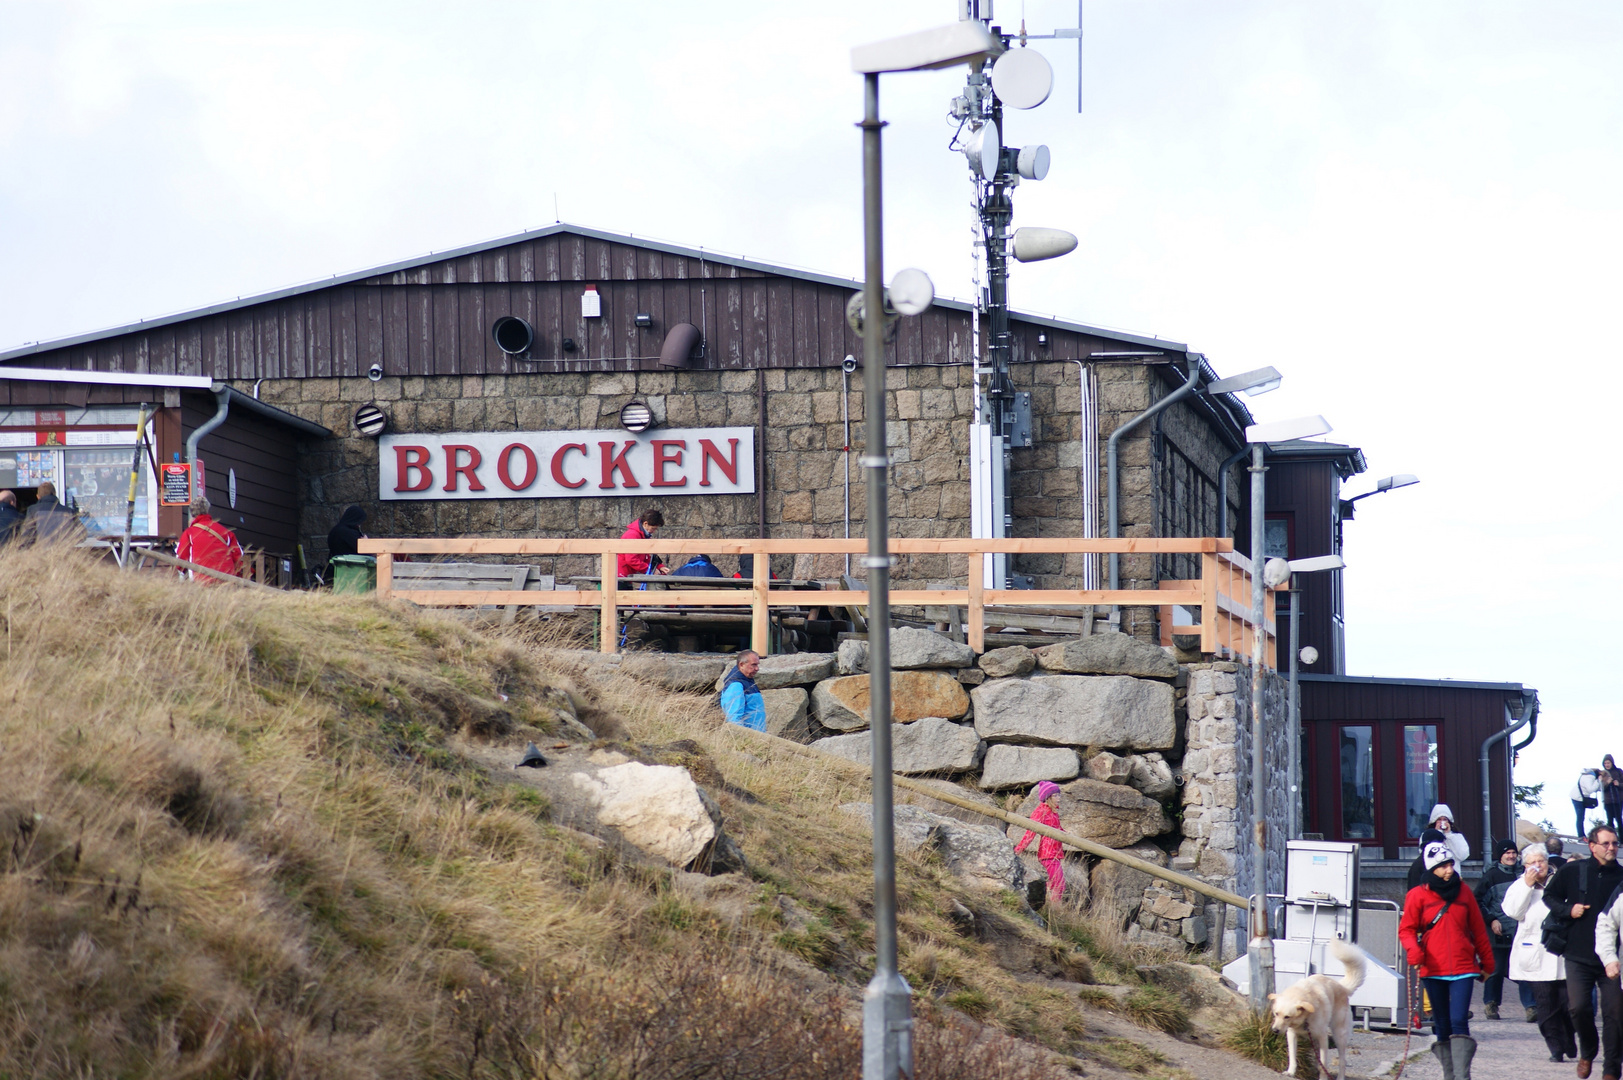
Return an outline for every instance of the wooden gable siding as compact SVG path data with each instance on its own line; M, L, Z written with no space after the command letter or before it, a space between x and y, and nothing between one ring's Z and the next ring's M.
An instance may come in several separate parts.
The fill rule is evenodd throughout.
M294 432L279 423L244 409L233 409L223 424L200 441L198 452L206 467L207 496L213 506L213 516L237 532L241 544L280 554L292 553L298 541L297 438ZM181 423L183 439L215 415L215 403L210 396L190 391L182 397ZM233 469L237 477L237 505L230 507L229 478Z
M1473 859L1480 859L1483 848L1480 754L1483 740L1505 728L1507 700L1514 696L1502 690L1422 684L1344 682L1336 680L1305 680L1300 683L1305 765L1306 820L1308 831L1322 832L1326 839L1339 839L1340 771L1337 730L1341 724L1362 724L1377 727L1377 761L1376 824L1382 858L1399 858L1398 847L1415 845L1413 839L1403 837L1404 791L1392 778L1402 776L1402 726L1413 724L1438 725L1438 801L1448 804L1457 816L1455 826L1470 841ZM1525 730L1494 745L1489 754L1493 840L1509 835L1509 785L1505 743L1525 736Z
M830 367L863 350L860 338L845 323L845 305L855 287L818 282L587 237L553 235L261 303L18 358L19 365L97 371L199 375L224 380L360 377L376 362L390 375L479 375L517 372L635 370L655 368L665 332L681 321L701 326L706 340L705 369ZM970 315L960 310L937 306L919 317L899 320L889 362L900 365L967 363L970 358ZM1113 346L1107 339L1015 321L1012 330L1014 361L1073 360ZM523 317L537 330L533 358L565 358L540 364L513 360L494 345L489 329L503 314ZM582 319L579 298L590 283L603 297L603 317ZM638 312L652 316L653 328L635 326ZM562 339L573 338L578 351L563 352ZM1048 333L1049 345L1037 345L1038 332Z
M1310 558L1337 553L1334 530L1338 513L1335 503L1340 491L1333 463L1327 460L1294 460L1276 457L1269 462L1266 484L1267 512L1290 514L1293 548L1289 555L1291 559ZM1294 649L1303 643L1317 648L1320 657L1313 665L1301 665L1300 671L1315 674L1335 674L1335 620L1339 595L1333 571L1297 575L1301 602L1300 643L1288 643ZM1230 479L1245 483L1244 465L1236 466Z

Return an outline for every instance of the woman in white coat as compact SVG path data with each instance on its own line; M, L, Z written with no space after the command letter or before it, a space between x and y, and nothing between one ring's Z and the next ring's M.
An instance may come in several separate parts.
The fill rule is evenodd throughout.
M1445 844L1453 855L1457 867L1463 867L1470 854L1470 847L1466 838L1455 830L1453 813L1448 805L1439 803L1431 811L1429 827L1440 831L1443 835Z
M1503 913L1517 921L1517 930L1512 945L1508 977L1515 981L1530 985L1534 993L1538 1027L1547 1044L1552 1062L1560 1062L1565 1057L1577 1058L1576 1034L1567 1007L1565 963L1561 956L1548 953L1542 945L1542 925L1549 910L1544 901L1544 887L1550 876L1548 857L1542 844L1528 845L1522 854L1524 873L1508 887L1502 902Z

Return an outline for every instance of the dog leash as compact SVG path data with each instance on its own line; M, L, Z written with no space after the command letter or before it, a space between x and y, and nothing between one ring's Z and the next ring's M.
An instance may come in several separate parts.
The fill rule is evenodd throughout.
M1404 1048L1397 1071L1393 1076L1392 1080L1400 1080L1407 1066L1411 1041L1419 1006L1419 978L1411 980L1405 979L1410 982L1409 991L1409 1010L1405 1026L1406 1030Z

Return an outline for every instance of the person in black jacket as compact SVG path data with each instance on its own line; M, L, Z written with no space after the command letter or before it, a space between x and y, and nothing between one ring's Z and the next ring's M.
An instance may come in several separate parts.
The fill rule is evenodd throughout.
M0 491L0 546L9 541L14 537L24 521L24 515L17 509L15 493L9 490Z
M1596 923L1600 910L1623 880L1623 867L1617 863L1618 834L1608 826L1597 825L1587 834L1592 858L1571 860L1554 874L1545 890L1545 901L1551 912L1566 912L1573 920L1568 929L1564 954L1569 1012L1578 1036L1579 1051L1576 1075L1582 1080L1589 1077L1597 1049L1604 1050L1603 1076L1617 1078L1623 1061L1623 992L1617 979L1607 978L1595 947ZM1594 1014L1593 992L1598 987L1603 1022L1598 1040Z
M359 527L367 520L367 515L363 508L357 505L353 505L344 510L338 522L328 533L328 559L342 555L358 555L358 541L366 536Z
M1495 974L1486 980L1482 991L1485 1019L1498 1020L1504 982L1508 972L1510 955L1517 928L1517 921L1505 914L1502 905L1504 896L1510 885L1520 877L1522 872L1518 850L1514 841L1507 840L1499 843L1495 850L1496 860L1487 868L1473 891L1488 927L1496 964ZM1520 990L1523 1008L1531 1015L1535 1015L1531 989L1524 986Z

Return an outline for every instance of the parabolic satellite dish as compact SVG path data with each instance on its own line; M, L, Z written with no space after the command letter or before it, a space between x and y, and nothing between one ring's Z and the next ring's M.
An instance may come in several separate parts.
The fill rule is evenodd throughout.
M1018 48L1004 52L993 65L992 80L994 91L1005 105L1019 109L1031 109L1043 104L1050 94L1053 83L1053 73L1050 65L1040 52L1028 48Z
M889 290L890 303L900 314L910 316L919 315L930 307L934 299L933 283L924 271L914 268L908 268L897 272L893 278Z
M990 182L997 173L1001 151L1001 142L999 130L995 123L988 122L965 138L963 144L963 150L968 160L972 173Z

